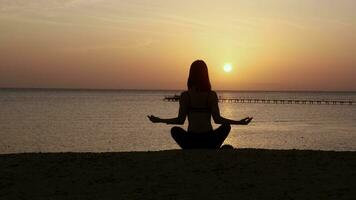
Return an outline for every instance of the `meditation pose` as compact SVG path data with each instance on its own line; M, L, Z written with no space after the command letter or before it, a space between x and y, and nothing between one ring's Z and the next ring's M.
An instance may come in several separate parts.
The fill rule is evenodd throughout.
M177 143L182 149L194 149L199 148L216 149L220 148L230 131L231 127L230 125L246 125L251 122L252 118L248 117L238 121L233 120L222 117L220 114L218 103L218 97L215 91L212 91L208 73L208 68L204 61L200 60L196 60L191 65L187 83L188 91L181 92L179 103L179 112L177 118L164 119L151 115L147 117L154 123L161 123L183 125L185 121L186 117L188 117L188 132L179 127L173 127L171 130L171 135ZM213 130L211 122L211 116L216 124L223 124L215 130Z

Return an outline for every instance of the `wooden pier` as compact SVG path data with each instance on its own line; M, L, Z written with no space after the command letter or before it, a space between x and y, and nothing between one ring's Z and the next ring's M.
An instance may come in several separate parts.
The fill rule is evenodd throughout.
M248 98L227 98L219 97L219 102L238 103L244 103L265 104L300 104L321 105L356 105L356 102L351 100L328 100L298 99L268 99ZM164 98L164 101L172 102L176 102L180 99L179 95L176 95L172 96L168 96Z

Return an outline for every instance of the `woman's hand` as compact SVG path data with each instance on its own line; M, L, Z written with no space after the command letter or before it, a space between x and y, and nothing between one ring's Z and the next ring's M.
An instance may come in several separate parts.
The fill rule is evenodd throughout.
M243 125L247 125L252 121L253 117L247 117L239 121L239 124Z
M146 116L148 117L151 122L156 123L162 122L162 120L158 117L151 115Z

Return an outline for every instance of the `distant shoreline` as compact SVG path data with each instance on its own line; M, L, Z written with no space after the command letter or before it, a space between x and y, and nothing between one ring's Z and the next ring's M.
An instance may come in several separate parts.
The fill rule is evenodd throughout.
M185 90L187 89L102 89L82 88L0 88L0 91L85 91L92 92L90 91L97 92L121 92L125 91L130 92L130 91L135 92L141 92L139 91L148 92L171 92L175 93L180 92ZM238 92L247 93L251 92L260 93L258 92L265 93L356 93L356 91L335 91L329 90L331 91L323 90L215 90L218 92Z

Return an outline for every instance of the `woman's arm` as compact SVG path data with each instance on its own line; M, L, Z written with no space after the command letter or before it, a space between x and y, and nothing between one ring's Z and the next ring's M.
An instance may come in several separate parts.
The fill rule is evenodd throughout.
M187 97L185 93L183 92L180 97L179 104L179 109L178 116L175 118L162 119L158 117L151 115L147 116L150 120L151 122L156 123L161 123L172 124L183 125L185 121L187 113Z
M223 124L240 125L245 125L249 124L252 120L254 118L250 117L247 117L238 121L225 118L220 115L220 112L218 104L218 98L215 92L213 92L211 96L211 103L212 115L213 119L216 124Z

